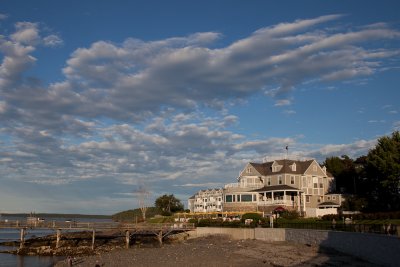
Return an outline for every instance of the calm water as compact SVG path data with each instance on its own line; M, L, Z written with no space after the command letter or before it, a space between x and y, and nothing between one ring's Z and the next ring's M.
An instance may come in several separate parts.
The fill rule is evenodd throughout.
M4 253L0 253L0 267L48 267L53 266L56 262L61 260L66 257L39 256L21 256ZM13 240L19 240L20 235L20 231L15 229L0 229L0 242L8 241ZM26 237L26 239L36 236L36 237L43 236L56 233L52 230L28 230ZM73 218L78 222L112 222L108 219L101 219ZM19 217L8 217L3 215L1 219L4 220L22 220L25 218ZM4 246L0 246L0 251L9 250L14 250L18 248ZM65 221L65 218L46 218L46 221Z

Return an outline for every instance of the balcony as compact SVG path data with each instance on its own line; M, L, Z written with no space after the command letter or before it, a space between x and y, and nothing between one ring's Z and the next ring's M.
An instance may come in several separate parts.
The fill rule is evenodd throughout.
M278 199L274 199L276 200L265 200L263 201L261 200L256 203L260 206L280 205L289 206L294 206L294 201L288 200Z

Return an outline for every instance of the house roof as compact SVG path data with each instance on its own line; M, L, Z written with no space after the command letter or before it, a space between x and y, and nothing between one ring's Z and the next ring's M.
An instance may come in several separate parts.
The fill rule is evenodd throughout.
M262 175L266 175L264 176L270 175L287 173L298 174L300 175L305 173L306 171L314 161L315 160L308 160L304 161L296 160L282 159L284 160L277 160L269 162L261 163L256 163L250 162L249 164L258 172ZM274 163L283 167L278 171L273 172L271 167L275 164ZM296 169L294 170L290 167L294 164L296 164ZM326 175L329 177L334 177L330 174L327 170Z
M287 185L276 185L274 186L265 186L261 188L250 191L253 192L261 192L278 191L302 191L298 189Z

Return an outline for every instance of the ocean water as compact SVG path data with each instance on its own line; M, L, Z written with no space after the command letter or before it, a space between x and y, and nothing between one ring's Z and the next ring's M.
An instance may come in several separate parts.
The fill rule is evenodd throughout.
M5 253L0 253L0 267L48 267L52 266L57 262L61 260L65 259L65 257L46 256L24 256L16 255ZM20 231L16 229L0 229L0 242L16 240L19 240L20 236ZM55 230L28 230L27 234L24 238L28 239L32 237L38 237L47 235L51 234L55 234ZM111 222L111 220L104 219L100 219L74 218L78 222ZM17 248L6 246L0 246L0 251L5 251L16 250ZM46 218L46 221L65 221L65 218ZM8 217L2 216L2 220L8 219L9 220L21 220L24 218L18 217L19 218Z

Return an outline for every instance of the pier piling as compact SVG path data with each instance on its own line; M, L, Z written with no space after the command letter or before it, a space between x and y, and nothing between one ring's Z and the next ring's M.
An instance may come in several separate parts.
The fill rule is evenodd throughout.
M21 250L24 246L25 238L25 234L26 234L25 232L25 228L21 228L20 235L20 248Z
M61 229L57 229L56 240L56 248L60 248L59 247L60 243L59 245L61 238Z
M128 230L126 230L126 237L125 235L126 243L126 248L129 248L130 244L130 231Z
M93 229L92 236L92 250L96 249L95 248L95 229Z

